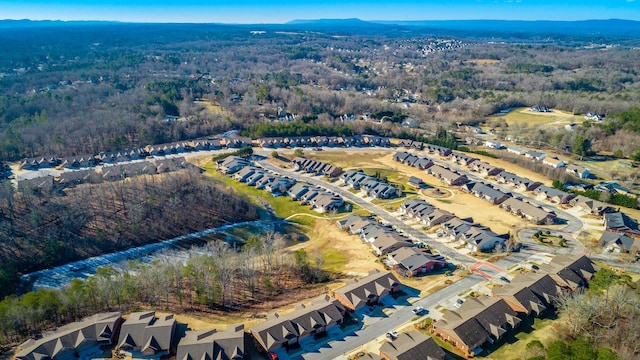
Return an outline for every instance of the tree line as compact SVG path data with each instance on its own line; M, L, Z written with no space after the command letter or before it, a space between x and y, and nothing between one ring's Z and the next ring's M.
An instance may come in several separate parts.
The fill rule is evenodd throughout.
M113 310L132 311L139 308L164 309L179 312L206 312L231 310L252 315L259 311L259 306L264 302L301 289L318 294L324 289L316 287L307 288L307 284L328 280L330 276L320 269L323 263L320 256L308 255L304 249L293 253L285 251L285 240L276 233L267 233L262 236L249 238L239 250L222 241L211 241L184 262L168 253L148 264L130 260L120 270L113 267L99 268L96 274L86 280L74 279L69 286L61 289L39 289L19 296L13 295L0 300L0 344L7 347L18 343L28 336L39 333L46 329L68 323L97 312Z
M4 182L0 188L0 237L4 239L0 244L0 295L7 295L15 291L18 284L18 275L105 253L126 249L230 223L258 218L258 209L249 200L230 191L212 179L204 177L195 170L154 176L142 176L112 183L82 186L52 194L34 189L16 192L9 182Z

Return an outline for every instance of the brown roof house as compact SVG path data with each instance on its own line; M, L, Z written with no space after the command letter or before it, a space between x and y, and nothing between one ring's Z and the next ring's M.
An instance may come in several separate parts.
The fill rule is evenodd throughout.
M290 313L282 315L275 313L269 316L267 321L251 328L250 332L258 345L265 351L276 351L283 348L286 350L291 346L299 343L301 339L310 336L314 336L322 334L337 326L342 323L345 313L345 309L338 300L332 298L327 295L323 295L313 300L310 305L306 306L302 304L298 305L294 311Z
M244 335L244 324L238 325L229 325L226 330L220 332L213 329L209 330L191 331L186 332L185 336L180 341L177 348L176 360L200 360L204 359L215 360L241 360L245 359Z
M557 216L553 211L548 211L540 207L516 198L511 197L500 204L501 208L517 216L520 216L536 224L553 224Z
M434 255L425 250L413 247L403 247L388 254L388 262L393 265L394 270L399 274L406 277L413 277L429 273L433 271L441 269L447 266L447 260L441 255Z
M599 268L586 256L582 255L576 256L564 256L560 255L553 258L553 260L548 264L540 267L540 272L549 274L554 279L558 285L573 291L586 287Z
M563 293L562 289L548 274L538 273L530 273L532 274L520 275L515 276L510 283L500 287L494 287L492 291L492 296L502 298L515 311L528 316L532 314L538 318L548 308L552 306L554 300Z
M399 334L397 338L389 342L384 343L380 348L380 354L384 360L443 360L447 357L445 351L437 344L433 338L416 331L407 332Z
M387 296L401 291L401 284L393 274L387 271L382 271L374 269L365 277L361 279L352 279L344 286L333 291L330 295L336 298L347 310L356 311L361 308L378 304Z
M599 201L588 198L582 195L579 195L568 201L571 206L580 208L594 215L601 216L606 213L615 212L615 209L607 204Z
M434 165L426 170L427 173L435 177L444 183L451 186L462 185L468 181L467 177L445 167L438 165Z
M437 335L454 346L467 355L472 355L480 353L483 345L487 342L492 343L501 340L506 333L520 324L520 320L515 312L503 299L485 296L466 300L459 309L446 312L441 320L434 322L433 327Z
M71 359L100 357L101 354L100 345L110 345L113 341L118 329L122 323L121 312L112 312L110 313L100 313L86 318L81 321L72 323L59 328L52 332L45 334L42 338L35 340L31 339L17 347L21 350L14 356L18 360Z
M176 326L176 321L173 315L163 315L157 318L154 311L138 312L130 314L129 318L122 325L116 349L127 354L134 358L151 358L169 354L173 346L173 338Z

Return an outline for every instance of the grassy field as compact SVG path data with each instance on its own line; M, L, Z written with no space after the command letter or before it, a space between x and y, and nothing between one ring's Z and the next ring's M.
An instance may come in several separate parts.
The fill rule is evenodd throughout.
M556 329L558 325L557 321L550 319L539 319L537 318L532 321L531 319L525 319L521 325L518 333L513 334L509 332L506 338L497 349L492 350L490 354L484 357L485 359L506 360L515 360L526 359L530 357L527 353L526 345L533 340L538 340L545 346L559 337Z
M571 113L553 109L551 113L538 113L529 111L528 108L517 108L506 114L495 115L488 118L490 120L500 118L504 119L510 127L515 124L525 124L530 127L546 125L558 124L560 127L570 123L581 123L585 120L582 116L574 115Z
M316 217L325 218L331 217L330 215L317 213L306 206L302 206L299 202L293 201L288 197L285 196L275 197L266 191L257 189L235 180L218 172L215 167L212 161L203 167L208 175L232 188L237 192L247 194L257 205L262 206L261 199L269 203L276 215L281 218L286 218L295 214L307 214L311 216L301 216L292 218L292 221L296 222L302 225L311 226L315 223Z
M224 111L221 106L216 104L212 104L211 102L204 100L197 100L193 102L195 103L193 104L204 107L209 111L212 113L220 113L220 114L224 113Z

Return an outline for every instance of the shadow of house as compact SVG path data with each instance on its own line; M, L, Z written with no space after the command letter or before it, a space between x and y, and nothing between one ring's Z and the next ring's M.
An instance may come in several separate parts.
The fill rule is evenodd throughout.
M51 192L54 186L54 177L50 175L29 179L20 179L17 183L17 187L19 192L30 192L43 193L43 194Z

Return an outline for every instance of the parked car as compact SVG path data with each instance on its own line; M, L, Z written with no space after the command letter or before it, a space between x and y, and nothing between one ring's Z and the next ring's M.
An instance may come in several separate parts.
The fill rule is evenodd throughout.
M393 340L394 338L395 340L398 336L398 332L396 331L391 331L386 333L386 337L387 337Z
M464 302L464 300L459 298L460 299L457 299L454 305L456 308L460 308L460 307Z
M534 264L535 265L533 265L530 267L534 270L539 270L539 266L538 266Z
M273 352L269 352L268 355L269 355L269 359L272 360L279 360L279 358L277 354Z
M507 283L510 283L510 280L504 276L501 276L500 279L501 280Z
M418 306L412 310L413 313L417 315L422 315L420 314L428 313L428 310L421 306Z

